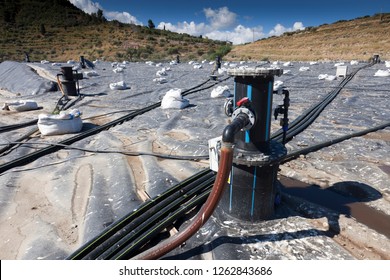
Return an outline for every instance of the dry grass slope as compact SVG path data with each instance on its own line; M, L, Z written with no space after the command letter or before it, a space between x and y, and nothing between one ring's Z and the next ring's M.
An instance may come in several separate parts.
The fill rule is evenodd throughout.
M379 54L382 59L390 59L390 14L379 14L372 16L368 16L348 21L341 21L331 24L325 24L318 27L309 27L302 31L286 33L279 37L273 37L260 40L250 44L236 46L229 54L226 58L233 60L247 60L245 59L262 60L306 61L317 60L367 60L375 53Z
M82 55L91 60L97 59L116 60L167 60L174 59L178 54L183 60L200 59L215 59L215 55L226 49L230 50L230 46L223 42L182 34L130 24L123 24L117 21L108 22L104 19L86 14L65 0L47 0L43 1L31 0L19 0L15 1L6 1L4 5L0 5L0 62L6 60L23 60L25 52L29 53L31 60L37 61L44 60L57 61L76 60Z

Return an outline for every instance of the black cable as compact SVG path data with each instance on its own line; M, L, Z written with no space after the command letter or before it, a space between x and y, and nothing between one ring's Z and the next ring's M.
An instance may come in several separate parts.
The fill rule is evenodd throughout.
M38 127L35 127L19 138L14 142L17 143L21 143L23 144L27 142L21 142L27 139L33 134L37 132L38 132ZM9 150L13 148L15 145L19 145L18 144L14 144L10 143L11 144L5 144L5 147L1 149L0 150L0 156L4 156L8 150L8 154L10 152Z
M321 149L341 142L355 137L359 137L367 134L373 132L383 129L389 126L390 126L390 122L389 122L361 131L350 134L334 139L317 144L306 148L295 151L289 153L282 159L281 164L283 164L297 158L301 155L305 155L309 153L317 151Z
M153 226L149 231L135 239L132 243L127 246L123 247L117 254L111 257L111 259L119 260L122 259L128 259L136 255L138 249L146 244L158 235L165 229L171 225L180 218L184 216L190 210L198 206L203 204L207 199L211 191L212 183L208 187L203 193L188 202L183 204L172 213L164 218L163 220Z
M89 241L67 258L70 259L80 259L84 258L98 246L104 242L113 234L114 234L135 219L148 211L158 204L175 195L180 194L181 190L187 186L191 186L195 182L198 180L203 180L209 176L213 172L211 170L205 169L180 182L163 193L151 199L140 205L141 206L137 209L124 216L117 221L107 227L104 231L94 238Z
M96 127L80 133L74 136L64 140L58 143L64 145L69 145L92 135L94 135L122 123L130 120L137 116L145 113L161 106L161 101L158 102L143 108L137 110L113 121L107 123L101 126ZM0 174L14 167L30 163L38 158L48 154L52 153L62 148L58 145L51 145L47 147L40 150L21 157L17 159L5 163L0 165ZM185 95L197 92L206 88L195 90L194 89L198 88L210 81L210 78L206 81L184 92ZM216 83L211 86L214 86L219 83Z
M2 126L0 128L0 133L6 132L30 126L37 124L38 120L37 119L17 124Z
M186 193L184 189L183 189L172 199L168 201L164 201L158 211L154 211L153 213L145 213L147 217L140 217L141 221L138 226L126 229L125 234L121 239L114 243L100 255L99 254L98 259L109 259L113 257L117 254L121 252L123 248L125 248L133 243L134 239L139 238L145 236L151 228L153 228L157 223L165 218L172 212L183 204L191 200L198 195L202 193L205 187L212 185L215 180L213 174L209 174L210 178L206 180L202 179L202 182L192 184L191 188L187 187Z
M210 155L201 155L197 156L191 155L170 155L158 153L148 152L133 152L129 151L111 150L96 150L84 148L75 147L68 145L56 143L40 142L33 142L9 142L6 144L0 144L0 146L4 145L8 146L9 145L20 145L24 144L37 145L56 146L61 147L65 149L77 150L86 152L97 153L108 153L106 154L113 153L122 154L128 156L152 156L165 159L184 160L201 160L208 159Z

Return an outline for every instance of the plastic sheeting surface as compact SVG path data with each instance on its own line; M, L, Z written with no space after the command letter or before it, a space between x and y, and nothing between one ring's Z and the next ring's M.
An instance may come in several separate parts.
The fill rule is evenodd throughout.
M0 259L63 259L118 218L138 207L146 199L159 194L175 184L208 166L208 161L182 161L162 159L150 156L128 156L118 153L107 154L69 149L62 149L26 165L14 168L0 175L0 225L1 229ZM73 144L76 148L100 151L115 150L119 151L150 152L178 155L208 155L208 139L220 136L228 120L223 111L224 98L210 98L212 88L186 96L192 105L180 110L157 108L100 133ZM157 68L154 63L128 63L122 73L114 73L110 62L96 62L96 76L88 76L80 82L82 97L72 99L83 114L83 131L111 121L132 111L160 101L168 91L175 88L188 89L207 80L214 69L214 65L206 64L199 70L187 63L173 64L164 63L158 67L170 66L163 84L155 82ZM380 192L383 197L366 203L390 215L389 198L390 194L389 175L390 134L389 128L366 136L346 141L281 166L281 173L325 188L344 181L359 181ZM385 77L373 77L376 71L386 69L383 63L361 71L308 129L292 140L287 146L290 151L380 124L390 119L388 96L389 80ZM327 223L322 219L307 219L290 212L283 221L268 221L263 228L265 237L253 245L251 250L262 251L262 258L324 258L337 259L352 258L346 251L340 252L340 247L330 238L323 236L311 239L296 237L277 239L285 232L297 232L315 229L315 222ZM51 113L62 93L58 92L47 92L48 80L40 77L26 65L14 62L2 62L0 66L0 88L8 90L0 93L0 103L14 100L18 95L27 96L38 93L34 98L44 108L36 111L15 113L1 111L0 126L14 124L36 119L40 113ZM336 74L335 63L319 63L315 64L294 62L287 65L283 76L277 77L290 92L291 105L289 117L292 121L309 107L316 103L339 84L340 80L326 81L317 79L320 73ZM24 145L0 157L0 164L19 158L44 146L49 142L59 142L69 136L44 136L33 138L35 142L47 143L40 146L34 144ZM32 127L2 133L0 140L2 147L30 131ZM62 64L38 64L55 78ZM384 248L389 248L389 240L373 236L377 233L365 228L368 240L380 240ZM131 88L124 91L111 90L108 84L123 81ZM274 95L274 107L283 103L283 96ZM218 85L234 88L233 78ZM322 250L313 249L314 253L299 249L295 255L292 248L318 248ZM272 123L272 132L280 128L278 120ZM311 210L322 217L320 208ZM302 67L310 67L310 71L298 71ZM349 226L356 228L355 224L348 219ZM252 67L259 63L246 63ZM221 71L222 78L228 77Z

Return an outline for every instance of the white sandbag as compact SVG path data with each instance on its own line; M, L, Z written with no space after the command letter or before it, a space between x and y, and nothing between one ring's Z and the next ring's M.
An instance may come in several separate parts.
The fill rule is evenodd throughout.
M84 72L83 75L85 77L92 77L99 76L99 74L95 71L86 71L88 72Z
M386 77L390 76L390 71L386 70L378 70L374 75L374 76L379 77Z
M318 78L319 80L323 80L329 75L325 74L319 74Z
M200 64L194 64L193 68L196 69L200 69L204 67Z
M350 65L358 65L359 63L360 62L356 60L352 60L351 62L350 60Z
M293 66L291 62L289 60L287 63L286 61L283 65L284 67L288 67Z
M337 77L335 75L321 74L318 77L319 80L324 80L331 81L336 80Z
M110 83L110 85L109 85L112 90L123 90L128 89L128 88L125 82L123 81L119 81L121 82L114 83Z
M57 135L73 133L77 133L81 131L83 124L81 118L81 114L79 110L73 108L69 113L61 112L59 115L41 114L38 117L38 127L41 134L46 136L49 135Z
M333 66L335 67L342 66L346 63L342 62L338 62L340 63L337 63Z
M67 64L74 64L77 63L73 60L69 60L68 59Z
M327 75L327 77L325 77L325 80L330 81L336 80L337 77L334 75Z
M222 68L218 68L218 74L221 75L225 74L227 71L227 69L223 67Z
M301 67L300 67L299 71L304 72L304 71L308 71L311 69L308 67L303 66Z
M49 64L50 62L46 60L42 60L41 63L42 64Z
M116 73L120 73L124 72L124 68L120 67L115 67L117 68L113 69L113 72Z
M177 88L168 91L163 98L161 104L162 109L182 109L188 106L189 105L189 101L188 99L184 99L181 94L182 90Z
M73 72L74 71L78 71L82 69L81 65L80 64L76 64L76 65L72 67Z
M314 61L313 61L308 64L312 65L318 65L318 62Z
M277 93L282 93L282 91L284 87L284 82L279 80L275 80L277 81L274 81L273 88L273 90L279 92Z
M166 78L162 77L157 78L153 79L153 81L160 84L167 83L168 82Z
M156 76L160 77L165 76L167 76L167 73L165 69L164 68L156 72Z
M219 86L212 90L211 93L211 98L227 97L231 97L232 95L228 86L227 85L225 86Z
M38 109L38 103L32 100L20 100L18 101L10 102L6 102L3 107L2 109L5 110L15 111L19 112L26 111L34 110Z
M388 68L390 68L390 61L385 61L385 66Z

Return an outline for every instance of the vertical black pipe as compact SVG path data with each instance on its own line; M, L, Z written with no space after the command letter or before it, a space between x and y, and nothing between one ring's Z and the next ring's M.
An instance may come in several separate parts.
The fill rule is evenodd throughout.
M273 90L274 75L281 75L280 70L271 69L267 70L251 69L253 70L238 70L232 74L235 76L234 111L241 109L237 103L245 97L251 101L245 105L255 116L255 121L252 127L248 130L242 130L237 133L234 140L235 146L235 150L231 172L228 182L225 187L224 193L217 211L222 214L217 216L227 218L232 217L241 220L255 222L270 219L274 214L274 207L276 191L276 179L279 163L275 158L279 157L274 151L280 148L284 149L283 145L270 140L272 112ZM256 158L259 160L252 160Z
M254 125L250 130L239 132L236 136L236 148L248 151L256 151L254 152L263 151L268 146L270 138L270 130L272 111L273 87L273 83L274 79L273 76L235 76L235 92L234 103L235 105L243 98L247 97L251 103L251 109L255 115L256 121Z

